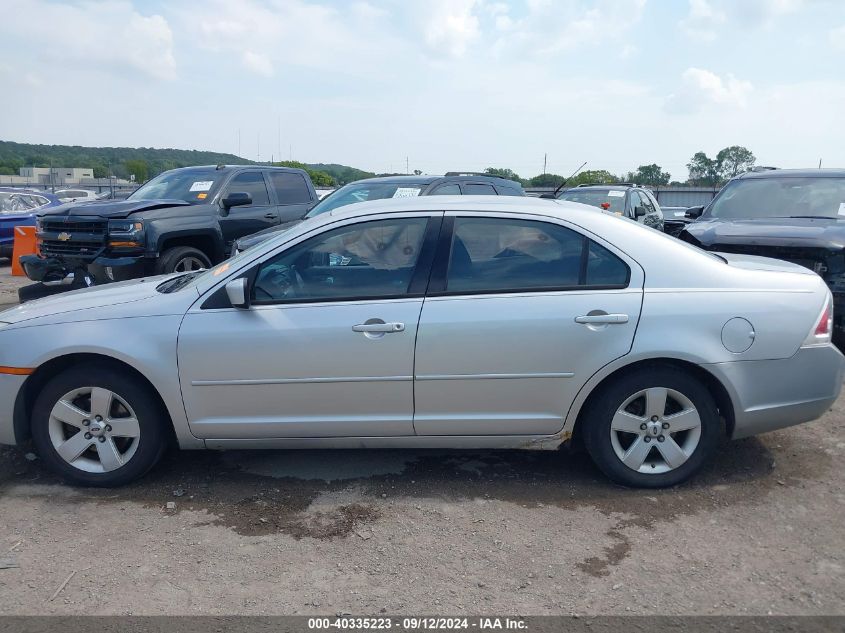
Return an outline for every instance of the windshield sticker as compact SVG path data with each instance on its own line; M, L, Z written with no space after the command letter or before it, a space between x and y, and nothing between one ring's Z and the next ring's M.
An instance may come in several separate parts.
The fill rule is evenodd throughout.
M216 277L226 272L230 268L230 264L227 262L223 264L222 264L215 269L212 274Z
M204 192L202 192L197 194L197 199L204 199L207 197L208 193Z
M624 197L625 195L625 191L612 190L607 192L608 197Z
M190 192L206 192L210 190L213 184L213 181L194 181L190 188Z
M392 197L394 198L398 198L417 197L421 190L420 188L406 187L398 187Z
M838 215L843 216L845 216L845 202L839 204Z

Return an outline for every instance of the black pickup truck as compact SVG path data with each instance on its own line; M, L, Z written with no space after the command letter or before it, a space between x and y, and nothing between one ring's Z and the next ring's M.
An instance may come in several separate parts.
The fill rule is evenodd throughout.
M834 320L838 339L843 340L845 333L845 169L773 169L744 173L727 183L708 206L688 209L687 216L696 219L684 227L678 238L707 250L764 256L785 260L805 266L820 275L831 289L834 301Z
M21 263L29 278L53 289L128 279L153 274L164 274L208 267L227 258L235 239L301 217L319 200L310 178L303 170L279 167L219 165L183 168L164 172L141 187L125 200L67 204L49 209L37 217L38 255L21 257ZM22 300L46 293L28 287L20 293Z

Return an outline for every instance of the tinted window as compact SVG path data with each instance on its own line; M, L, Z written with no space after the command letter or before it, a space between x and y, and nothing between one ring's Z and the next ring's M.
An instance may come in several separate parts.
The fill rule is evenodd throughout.
M458 184L443 184L436 188L430 195L461 195L461 191Z
M496 188L498 195L517 196L522 196L523 192L515 188L505 186L501 185L497 185Z
M228 193L237 192L247 192L252 198L252 206L264 206L269 205L269 198L265 182L262 173L258 171L247 171L234 176L227 187ZM234 207L233 211L237 209L239 207Z
M775 217L805 217L810 216L838 218L845 212L845 178L813 177L766 177L735 180L727 184L710 206L707 216L729 219L740 218Z
M535 221L485 218L457 218L447 278L447 292L490 292L573 287L581 285L626 285L628 277L628 267L613 254L576 232L558 225ZM619 276L620 266L624 274Z
M589 244L588 253L588 259L585 284L591 286L627 286L629 279L629 270L626 264L607 249L588 239Z
M463 191L464 195L496 195L496 192L492 185L486 184L463 184Z
M558 197L560 199L585 204L603 209L622 216L624 211L625 195L625 190L599 189L575 188L566 191Z
M307 203L311 201L311 195L309 189L305 180L301 174L271 171L269 173L271 185L275 192L278 204L296 204Z
M262 265L255 280L253 297L256 302L275 302L390 297L407 293L418 257L428 218L407 218L376 221L341 227L310 239L285 251Z
M365 180L355 183L351 183L340 188L317 204L306 216L311 217L325 213L346 205L365 201L391 198L414 197L418 196L425 185L413 182L405 183L395 183L375 182Z

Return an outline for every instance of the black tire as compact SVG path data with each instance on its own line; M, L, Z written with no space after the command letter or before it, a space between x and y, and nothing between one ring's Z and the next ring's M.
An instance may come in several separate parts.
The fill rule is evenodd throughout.
M625 486L645 488L660 488L678 485L693 476L713 455L719 443L722 427L715 402L707 387L694 377L680 369L664 366L656 366L633 373L625 374L602 387L591 400L580 423L585 447L599 469L615 482ZM700 435L697 444L682 464L666 472L641 472L626 465L617 454L613 444L611 426L615 415L628 399L642 391L651 388L665 388L676 392L690 401L697 411L700 422ZM658 449L670 446L661 442L659 447L656 437L649 437L648 456L653 458L644 463L643 468L654 468L653 463L664 459ZM631 442L627 447L618 444L623 449L632 447L637 435L624 435L616 437L630 438ZM666 411L670 412L677 403L670 394ZM682 432L674 434L681 443L686 436ZM643 406L643 400L631 403L631 407ZM642 442L649 432L643 431ZM662 435L665 431L653 431Z
M210 268L212 264L207 255L197 248L186 246L177 246L165 250L157 260L155 266L155 270L156 274L170 274L180 270L182 264L189 260L196 260L201 262L203 268Z
M36 398L31 419L32 438L39 456L51 469L72 483L96 487L109 487L122 486L139 478L149 471L159 460L168 442L169 435L165 432L167 416L151 389L136 378L112 367L104 365L93 365L86 367L72 367L59 374L47 383ZM122 466L106 472L88 472L70 464L60 456L50 437L50 420L53 407L65 394L86 387L97 387L109 390L125 401L132 409L138 422L139 434L134 452ZM91 453L82 453L96 456L97 445L92 443Z

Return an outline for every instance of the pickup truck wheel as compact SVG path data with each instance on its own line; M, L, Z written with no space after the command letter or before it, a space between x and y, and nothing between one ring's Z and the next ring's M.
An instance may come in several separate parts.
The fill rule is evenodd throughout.
M156 274L170 274L176 272L188 272L212 267L211 262L207 256L201 250L191 247L181 246L166 249L161 255L156 263Z
M620 377L605 387L595 396L582 421L585 447L598 467L615 482L630 487L659 488L680 484L697 472L716 451L721 431L721 424L716 404L706 387L693 376L671 367L656 367Z
M36 398L31 419L33 441L39 455L50 468L72 483L100 487L110 487L124 485L144 475L160 459L166 444L167 435L164 430L165 415L156 404L156 397L146 385L109 367L92 365L88 367L73 366L48 382Z

